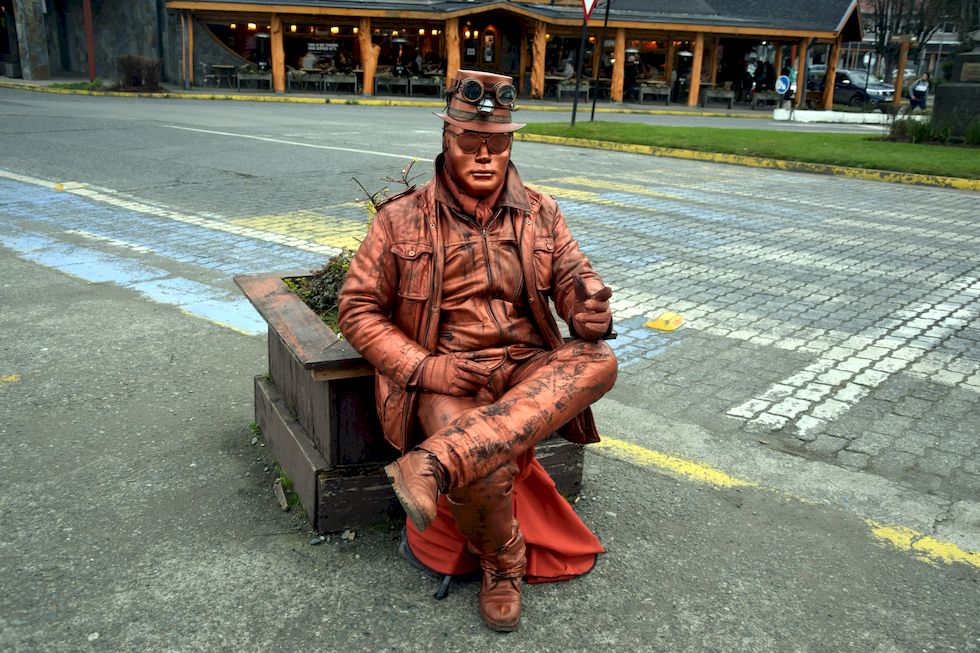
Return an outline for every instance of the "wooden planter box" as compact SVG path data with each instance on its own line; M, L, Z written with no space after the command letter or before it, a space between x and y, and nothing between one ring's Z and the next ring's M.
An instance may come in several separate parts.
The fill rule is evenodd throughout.
M375 409L373 369L346 341L339 338L281 279L308 276L303 274L259 274L234 277L237 285L268 324L268 350L269 374L254 378L255 418L276 458L300 498L313 529L324 534L373 523L402 512L382 468L399 454L384 439ZM537 457L555 481L560 492L567 497L578 494L581 487L583 448L554 436L537 446Z

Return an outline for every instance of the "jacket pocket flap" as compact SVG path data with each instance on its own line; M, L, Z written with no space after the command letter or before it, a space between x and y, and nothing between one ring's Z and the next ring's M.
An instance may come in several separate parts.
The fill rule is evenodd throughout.
M533 242L533 250L538 251L543 251L554 252L554 239L550 237L536 237Z
M431 254L432 250L431 244L424 242L403 242L399 243L393 243L391 246L392 253L400 258L408 260L413 260L424 254Z

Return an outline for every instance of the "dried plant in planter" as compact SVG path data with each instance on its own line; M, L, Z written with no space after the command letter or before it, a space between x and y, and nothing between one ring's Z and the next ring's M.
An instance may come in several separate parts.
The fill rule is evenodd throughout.
M335 333L339 333L337 322L338 296L355 252L352 248L345 248L332 257L322 267L312 270L310 277L288 278L284 280L314 311ZM415 189L414 181L420 174L413 177L411 173L415 160L413 159L401 172L400 178L385 177L383 181L404 186L404 189L393 195L387 186L371 194L356 178L351 178L361 189L367 197L369 213L372 219L377 210L386 202Z

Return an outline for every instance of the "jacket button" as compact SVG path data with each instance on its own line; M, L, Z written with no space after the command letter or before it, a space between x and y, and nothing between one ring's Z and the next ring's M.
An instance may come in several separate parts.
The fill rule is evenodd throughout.
M529 298L529 303L535 303L535 299L532 297Z
M410 250L409 252L409 256L414 256L416 254L415 250Z

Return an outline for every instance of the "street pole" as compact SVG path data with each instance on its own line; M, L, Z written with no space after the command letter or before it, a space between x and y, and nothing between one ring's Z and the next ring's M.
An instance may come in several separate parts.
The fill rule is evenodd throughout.
M583 21L582 29L578 54L575 90L573 98L573 110L571 118L571 126L575 127L579 91L584 59L584 51L587 35L587 23L588 17L586 16Z
M598 84L602 60L602 56L604 52L604 36L608 23L610 7L612 0L606 0L605 16L598 43L598 46L600 50L599 63L596 67L594 78L593 97L592 107L590 121L594 121L594 117L598 92Z

